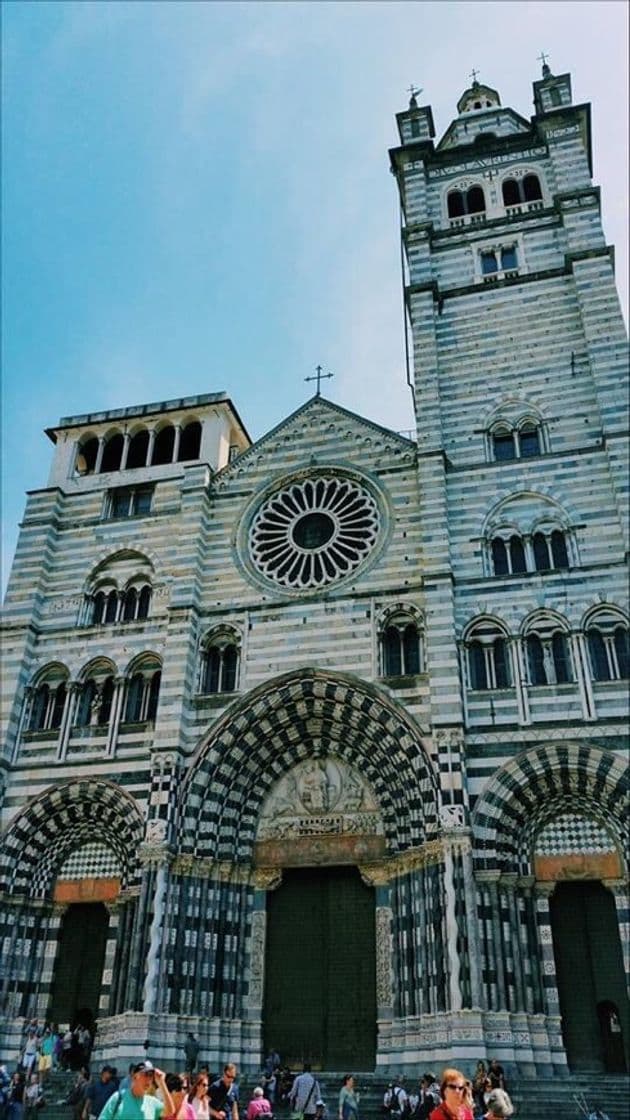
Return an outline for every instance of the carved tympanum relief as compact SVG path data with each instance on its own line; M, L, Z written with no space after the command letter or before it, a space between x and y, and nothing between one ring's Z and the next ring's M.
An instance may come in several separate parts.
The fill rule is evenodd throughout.
M383 834L383 828L376 800L369 784L360 774L338 758L329 757L321 759L311 759L299 765L281 778L271 791L263 804L257 834L258 841L292 836L307 836L321 834Z

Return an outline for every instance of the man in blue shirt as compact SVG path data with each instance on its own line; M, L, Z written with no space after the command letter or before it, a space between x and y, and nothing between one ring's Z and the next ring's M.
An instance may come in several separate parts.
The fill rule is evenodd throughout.
M96 1120L110 1096L117 1090L117 1083L114 1077L115 1070L107 1064L102 1067L99 1078L91 1080L85 1092L85 1103L82 1113L82 1120Z

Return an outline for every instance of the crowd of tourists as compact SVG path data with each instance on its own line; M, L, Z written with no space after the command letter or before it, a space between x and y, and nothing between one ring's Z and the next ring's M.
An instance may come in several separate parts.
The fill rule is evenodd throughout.
M83 1025L61 1033L52 1025L30 1021L25 1028L19 1064L12 1076L0 1065L0 1120L35 1120L48 1098L46 1083L53 1069L75 1070L74 1082L64 1099L53 1102L71 1109L67 1120L274 1120L274 1113L290 1120L361 1120L359 1095L353 1074L345 1074L329 1105L324 1101L317 1078L307 1063L299 1074L293 1074L271 1047L246 1107L240 1105L236 1066L229 1062L218 1075L199 1062L200 1045L190 1032L184 1046L185 1068L179 1073L161 1071L148 1058L131 1064L125 1077L120 1078L116 1069L107 1063L91 1078L88 1064L93 1038ZM404 1077L389 1082L381 1104L385 1120L506 1120L514 1114L503 1069L495 1058L487 1065L481 1060L470 1078L456 1068L446 1068L438 1079L433 1072L426 1071L416 1084L408 1084Z

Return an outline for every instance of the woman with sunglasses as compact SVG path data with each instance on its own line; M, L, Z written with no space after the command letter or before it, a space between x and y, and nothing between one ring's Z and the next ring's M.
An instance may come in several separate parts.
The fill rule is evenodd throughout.
M167 1115L163 1120L195 1120L195 1114L192 1104L188 1101L189 1084L188 1077L173 1073L168 1073L166 1076L166 1086L170 1092L174 1107L173 1112Z
M458 1069L448 1068L443 1071L440 1087L441 1103L431 1112L429 1120L473 1120L473 1112L468 1102L469 1098L469 1091L466 1078Z
M207 1073L199 1073L191 1082L190 1090L187 1098L193 1109L195 1120L210 1120L210 1102L208 1096L208 1092L210 1081Z

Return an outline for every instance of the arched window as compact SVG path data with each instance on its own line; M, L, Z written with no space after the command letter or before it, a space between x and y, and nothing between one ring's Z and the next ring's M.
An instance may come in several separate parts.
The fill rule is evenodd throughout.
M530 173L523 178L522 183L523 197L525 201L533 201L542 199L542 192L540 182L537 175Z
M119 471L121 462L123 447L123 437L121 433L116 433L109 438L104 446L100 469L102 473L114 471Z
M148 617L150 604L151 602L152 590L149 585L145 585L141 588L138 600L138 606L137 617L140 619L144 619Z
M509 570L506 545L502 538L498 537L492 541L492 556L494 572L495 575L501 575L508 574Z
M565 537L564 533L557 529L552 531L551 536L551 548L553 567L557 569L569 569L569 560Z
M199 421L192 421L184 427L181 433L178 457L178 461L187 461L196 460L200 457L201 439L201 425Z
M136 619L138 595L135 587L130 587L125 593L122 616L124 621L130 621Z
M107 596L105 602L105 612L103 622L108 623L115 622L117 618L119 597L117 590L111 590Z
M34 731L44 730L46 726L46 714L48 709L49 703L50 690L48 684L43 683L35 690L32 699L29 726L29 730Z
M466 211L465 210L464 197L461 191L450 191L447 197L447 209L449 218L455 218L464 216Z
M611 609L604 607L598 611L588 624L586 635L593 679L599 681L626 679L630 676L629 633L627 624L621 620L618 613Z
M471 689L481 691L503 689L510 686L508 645L505 637L500 631L498 625L491 620L477 624L467 640L469 681Z
M389 617L387 626L382 630L380 643L381 657L381 672L384 677L393 677L415 675L423 672L422 635L414 618L407 611L400 611Z
M133 435L129 443L127 459L126 465L128 469L140 468L147 465L147 459L149 443L149 432L145 429L141 429Z
M239 650L237 637L233 632L218 632L211 637L202 654L202 664L200 685L202 693L208 694L232 692L237 689L238 675Z
M519 206L524 203L542 200L542 192L539 178L536 174L530 173L518 180L511 178L504 181L502 185L502 192L503 202L506 207Z
M543 620L526 635L525 642L530 684L535 685L548 685L568 683L573 680L572 667L567 636L552 620Z
M151 662L134 671L127 684L124 721L130 723L154 722L156 718L161 680L161 670L155 666L155 662Z
M536 532L533 536L532 541L534 556L535 567L537 571L542 571L549 570L551 566L548 545L545 535L541 532Z
M152 456L152 465L159 465L171 463L173 459L175 431L172 425L167 425L158 432L155 439Z
M518 205L521 200L517 181L513 179L506 179L502 185L502 190L503 202L505 206Z
M469 214L485 212L486 207L484 193L481 187L477 185L472 187L467 191L466 200L466 207Z
M460 190L451 190L447 196L447 212L450 219L462 218L467 215L483 215L486 210L485 194L482 187L477 184L471 186L464 192Z
M60 669L51 669L47 675L47 679L41 680L32 694L31 699L28 726L29 731L47 731L56 730L61 726L67 695L66 679L59 680Z
M511 567L512 573L521 573L526 572L527 568L524 548L523 543L518 535L514 534L510 537L509 547Z
M94 473L97 459L99 445L99 441L97 437L91 437L79 444L77 452L75 469L77 474L84 475Z
M89 726L92 716L92 710L96 694L96 682L92 679L88 679L82 686L77 705L74 723L78 727L84 727Z
M495 429L492 436L493 451L494 459L498 461L513 460L516 456L514 433L504 427Z
M518 438L520 454L521 457L532 457L540 454L540 442L539 431L536 425L530 422L526 422L518 429Z

